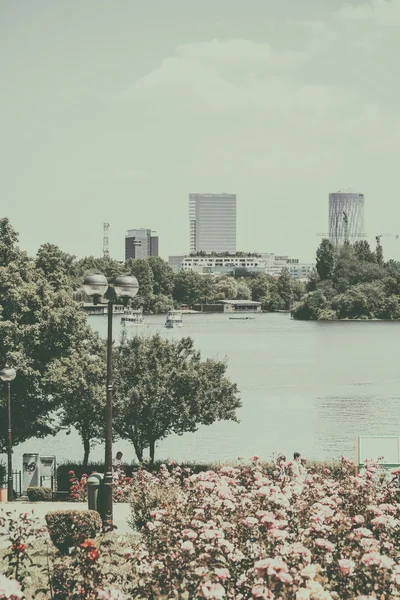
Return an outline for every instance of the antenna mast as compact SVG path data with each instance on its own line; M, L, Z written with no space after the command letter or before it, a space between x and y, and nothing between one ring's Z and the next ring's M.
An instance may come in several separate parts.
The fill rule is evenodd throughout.
M109 257L109 223L104 222L103 225L103 257Z

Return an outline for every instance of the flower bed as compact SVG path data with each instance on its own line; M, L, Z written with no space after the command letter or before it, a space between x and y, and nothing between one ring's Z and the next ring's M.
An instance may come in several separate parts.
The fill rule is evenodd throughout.
M361 476L355 476L354 464L344 459L334 472L324 466L309 472L304 484L290 475L290 465L267 466L254 457L251 464L192 474L178 467L162 467L157 475L140 470L129 483L134 525L142 531L137 543L129 548L122 537L117 552L108 548L106 538L95 543L88 540L52 567L52 584L57 600L88 597L99 598L152 599L163 598L221 600L383 600L400 598L400 509L397 480L383 479L379 466L369 463Z

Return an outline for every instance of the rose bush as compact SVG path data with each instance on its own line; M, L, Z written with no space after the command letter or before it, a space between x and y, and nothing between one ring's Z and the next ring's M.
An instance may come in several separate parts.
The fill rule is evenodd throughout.
M128 592L135 598L192 598L245 600L250 599L343 600L358 598L394 598L400 596L400 507L396 500L397 482L382 481L379 465L368 463L363 475L355 477L355 465L343 458L335 478L326 467L309 473L304 485L283 474L281 465L266 472L257 456L250 466L228 467L192 476L184 480L179 493L172 503L159 505L143 528L141 544L130 559L135 576ZM180 478L179 469L167 477L171 486Z
M131 491L132 481L132 477L128 477L122 471L113 475L114 486L113 487L113 503L128 502ZM87 502L87 482L88 474L83 474L80 479L77 477L72 469L69 473L69 479L70 487L68 500L74 502Z

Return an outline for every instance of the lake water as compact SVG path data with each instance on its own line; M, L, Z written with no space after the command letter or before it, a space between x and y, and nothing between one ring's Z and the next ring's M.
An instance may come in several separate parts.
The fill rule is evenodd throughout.
M191 336L204 357L227 357L229 377L239 385L243 406L238 413L241 423L221 422L181 436L170 436L158 444L156 458L197 461L235 460L238 456L249 457L256 453L267 460L274 453L281 452L289 456L296 450L309 458L322 459L338 458L343 454L354 459L355 434L399 435L400 401L399 350L400 323L370 322L324 323L293 321L288 314L256 314L254 320L231 320L224 314L184 315L184 328L165 330L165 316L145 316L145 325L137 329L148 332L161 332L165 337L176 338ZM15 466L19 468L23 451L57 455L57 462L82 460L83 450L79 437L75 432L68 436L63 433L43 440L30 440L15 448ZM121 450L127 463L135 458L133 447L128 441L119 441L114 446L114 452ZM106 336L107 317L89 317L92 326ZM96 446L91 453L91 460L102 460L104 456L103 446ZM120 316L114 318L114 336L117 341L120 333Z

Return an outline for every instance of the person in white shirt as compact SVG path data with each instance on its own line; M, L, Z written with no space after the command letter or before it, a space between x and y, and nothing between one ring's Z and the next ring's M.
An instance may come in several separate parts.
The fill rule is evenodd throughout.
M114 473L119 472L122 468L122 456L123 456L122 452L117 452L116 456L113 461L112 463L113 471Z
M300 481L302 480L302 471L301 458L300 453L296 452L295 451L293 461L291 465L291 469L293 476L294 479Z

